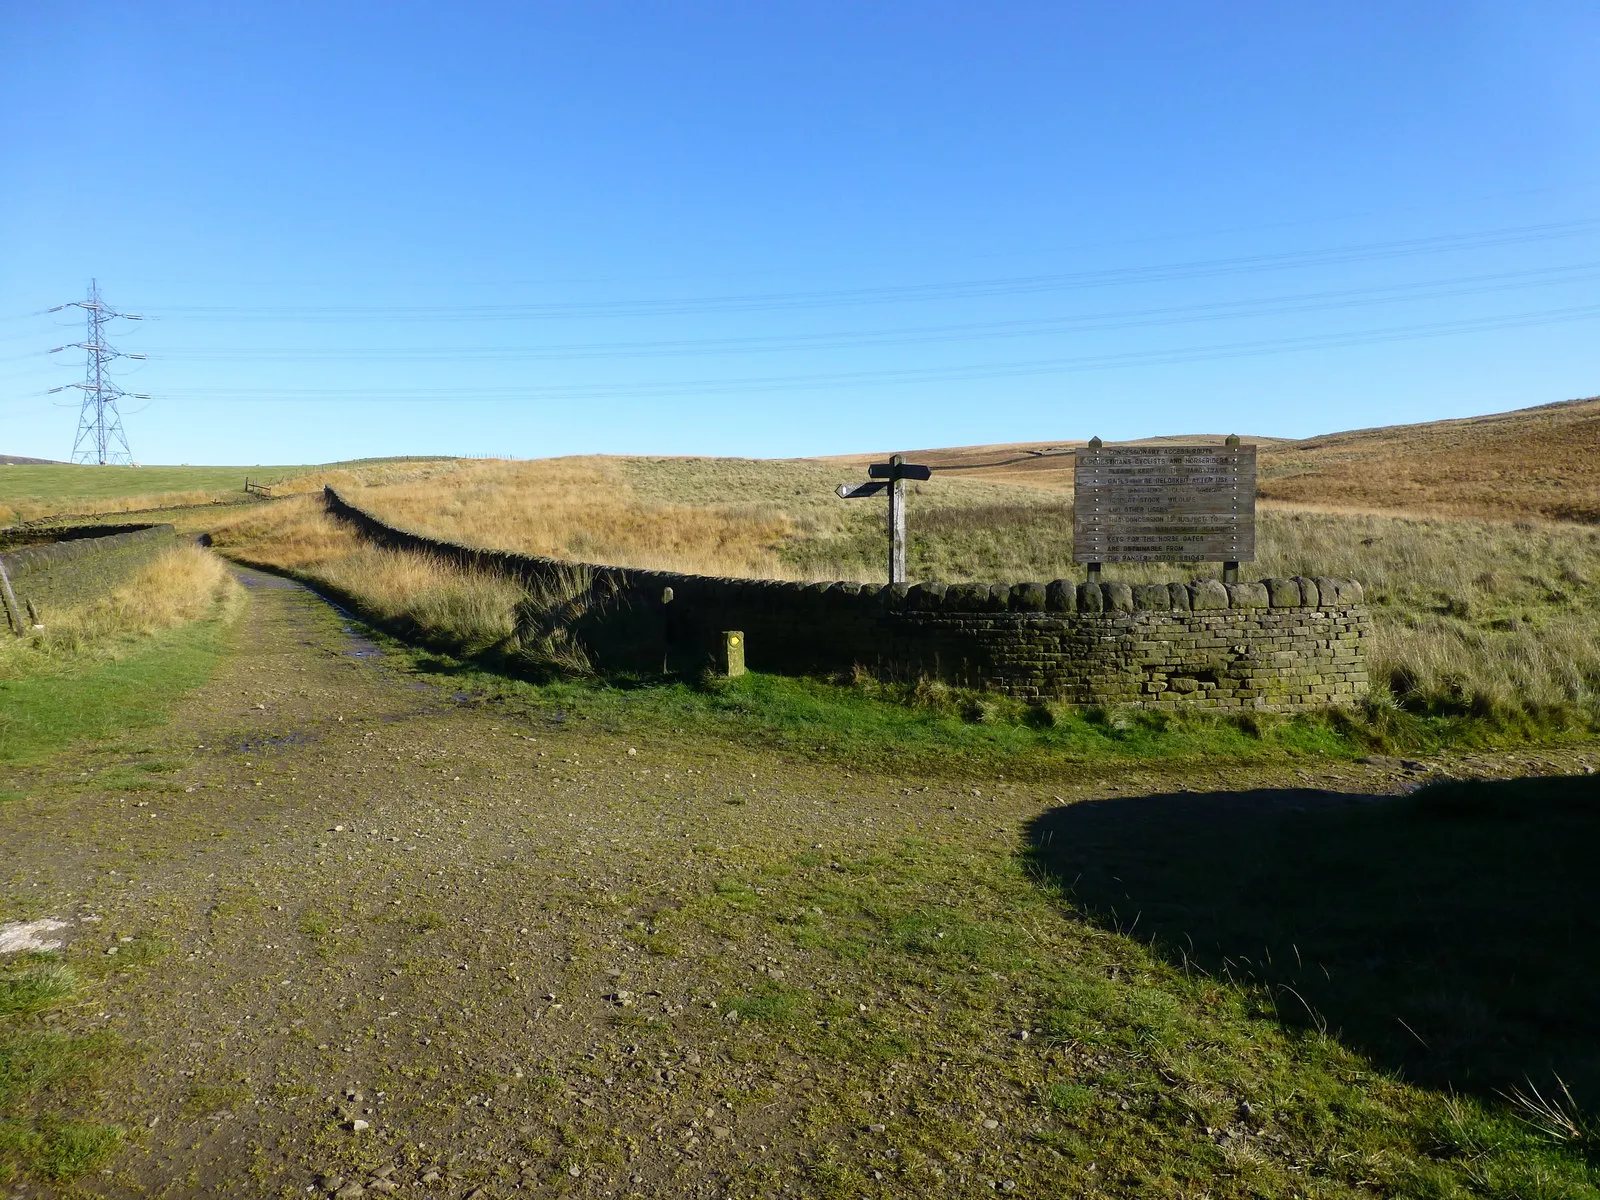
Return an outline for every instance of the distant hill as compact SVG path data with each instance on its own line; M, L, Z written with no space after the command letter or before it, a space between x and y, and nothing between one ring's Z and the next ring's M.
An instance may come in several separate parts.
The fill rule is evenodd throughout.
M1600 396L1485 416L1342 432L1297 440L1240 435L1258 446L1260 498L1317 507L1505 518L1530 517L1600 523ZM1082 440L988 445L906 451L908 458L952 475L1071 491L1074 452ZM1135 444L1221 443L1223 434L1196 434L1144 439ZM838 456L823 460L858 470L885 454Z
M1262 451L1259 493L1263 498L1314 505L1411 511L1441 515L1526 516L1600 523L1600 396L1487 416L1344 432L1275 445Z
M7 455L0 455L0 465L68 465L55 460Z
M1013 482L1031 486L1069 490L1073 487L1074 451L1087 441L1066 441L981 445L904 451L907 461L931 466L941 473L979 478L989 482ZM1141 439L1126 444L1149 445L1222 443L1227 434L1184 434ZM819 460L862 471L869 463L886 459L887 451L875 454L830 456ZM1249 441L1263 447L1289 444L1280 439L1249 437Z

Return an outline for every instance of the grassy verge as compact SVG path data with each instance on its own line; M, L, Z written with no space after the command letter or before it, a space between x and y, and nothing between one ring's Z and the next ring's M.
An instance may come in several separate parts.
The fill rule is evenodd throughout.
M0 1182L8 1183L25 1175L49 1181L70 1181L106 1163L123 1138L116 1126L76 1119L66 1115L103 1066L112 1045L105 1037L71 1035L46 1027L42 1019L71 1000L81 987L80 976L49 953L37 953L0 969Z
M742 1123L792 1091L801 1096L798 1126L811 1131L805 1191L825 1197L920 1193L1167 1197L1578 1197L1598 1194L1587 1135L1555 1136L1531 1115L1491 1095L1459 1095L1417 1087L1352 1050L1330 1030L1279 1019L1288 994L1171 962L1133 939L1077 918L1049 868L999 837L988 846L910 841L858 856L822 849L734 862L709 891L680 908L660 912L636 936L652 954L677 959L702 982L707 1028L726 1030L727 1058L774 1085L730 1084L725 1093L731 1117ZM710 949L719 943L744 948L732 959L758 958L757 972ZM778 1191L782 1177L762 1178L759 1165L747 1185ZM1392 918L1367 926L1379 938Z
M111 595L83 609L63 614L44 630L21 639L0 638L0 762L15 765L36 761L69 744L112 736L161 721L176 697L205 680L221 654L225 635L239 602L239 588L218 559L194 548L182 548L156 561Z
M1581 1113L1600 1113L1600 1061L1594 1056L1587 999L1600 983L1593 956L1571 952L1600 936L1600 883L1589 866L1600 837L1600 778L1578 777L1445 784L1393 799L1284 791L1146 796L1052 809L1033 823L1036 860L1108 929L1133 929L1173 966L1260 985L1275 997L1286 1023L1308 1030L1335 1030L1342 1041L1410 1079L1492 1100L1541 1094L1570 1110L1565 1142L1600 1151L1600 1127Z
M502 673L493 662L458 659L394 642L392 653L410 656L418 671L448 677L451 686L482 702L547 723L588 722L609 731L719 739L766 746L800 757L867 769L1023 779L1038 778L1096 763L1163 763L1294 760L1315 757L1353 758L1372 753L1419 754L1593 737L1588 726L1502 722L1444 714L1411 714L1390 706L1306 714L1165 714L1134 710L1036 706L979 693L885 685L869 681L851 684L750 673L736 680L620 680L572 679L535 683Z

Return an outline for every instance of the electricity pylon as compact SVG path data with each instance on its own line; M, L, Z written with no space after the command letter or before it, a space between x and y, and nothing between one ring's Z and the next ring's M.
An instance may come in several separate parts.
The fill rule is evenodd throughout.
M105 338L105 326L112 319L142 320L141 316L116 312L102 302L97 282L92 280L87 301L67 303L47 311L56 312L72 307L84 308L87 318L87 342L55 347L50 354L71 348L84 349L87 353L85 381L48 390L53 393L75 388L84 392L77 432L70 461L74 463L131 464L132 457L116 402L125 396L149 400L148 394L127 393L111 379L107 366L117 358L146 359L147 355L123 353L112 347Z

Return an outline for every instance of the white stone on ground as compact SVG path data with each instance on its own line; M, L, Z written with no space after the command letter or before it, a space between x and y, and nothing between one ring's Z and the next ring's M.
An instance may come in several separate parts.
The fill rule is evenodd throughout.
M58 939L48 939L42 936L68 927L69 922L47 918L32 921L0 924L0 954L7 954L31 951L47 951L60 949L63 943Z

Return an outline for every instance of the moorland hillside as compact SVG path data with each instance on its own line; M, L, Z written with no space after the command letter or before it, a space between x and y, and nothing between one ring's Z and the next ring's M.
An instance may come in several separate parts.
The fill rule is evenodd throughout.
M1260 498L1314 508L1511 519L1534 518L1591 523L1600 520L1600 396L1482 416L1340 432L1298 440L1243 436L1259 445ZM940 472L1068 492L1072 487L1073 450L1084 442L1065 440L916 450L908 453L913 461L927 463ZM1222 433L1141 439L1139 444L1222 441ZM882 455L843 455L823 460L858 469Z

